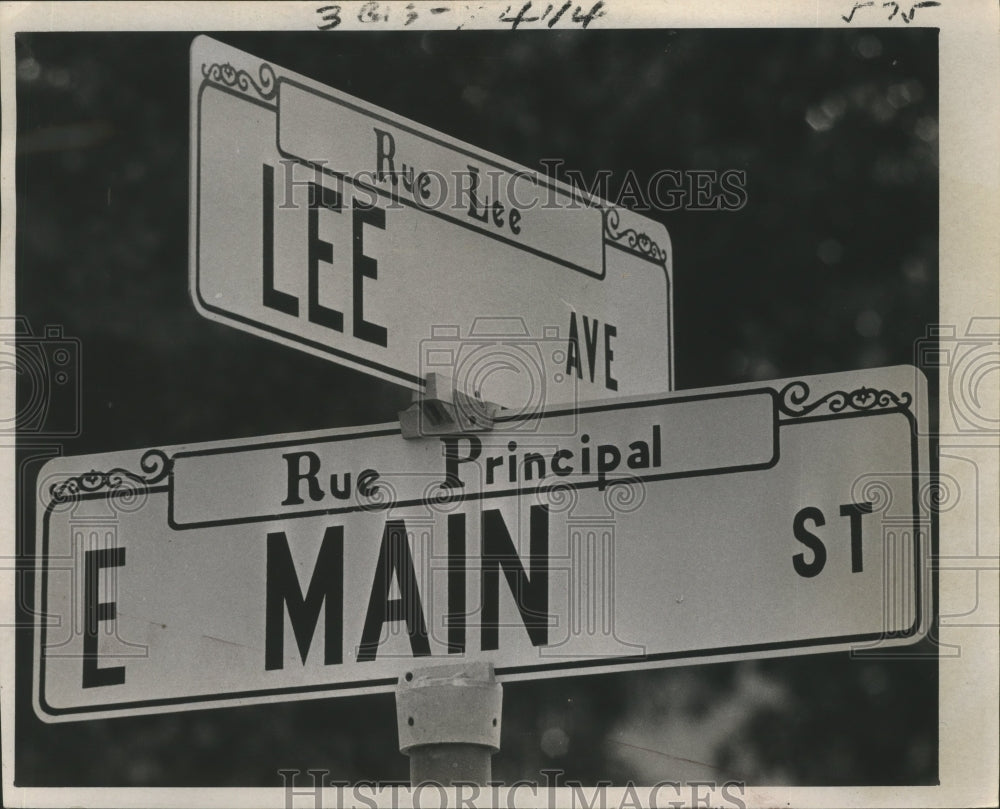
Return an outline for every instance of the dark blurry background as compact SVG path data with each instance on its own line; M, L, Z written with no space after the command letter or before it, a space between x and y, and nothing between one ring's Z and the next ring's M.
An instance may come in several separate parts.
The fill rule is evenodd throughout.
M651 211L671 232L675 263L676 383L685 388L912 362L914 344L937 317L937 41L935 29L825 31L649 31L273 34L216 34L218 39L529 167L556 157L588 178L610 169L612 197L630 170L642 181L658 169L745 170L747 204L739 211ZM390 421L410 399L404 390L197 316L188 294L188 34L19 34L17 38L17 308L38 335L48 324L81 341L82 434L45 450L21 441L21 502L30 503L40 456L52 451L75 454ZM927 641L895 659L860 660L836 654L505 685L502 749L493 762L497 779L542 779L541 769L562 768L567 779L653 782L664 779L741 779L761 785L925 784L937 781L937 664ZM42 724L31 709L31 633L23 631L18 646L16 778L20 786L109 785L280 786L279 768L327 768L335 779L406 780L408 762L398 752L392 695L53 725ZM33 512L20 509L21 549L32 552ZM32 584L26 576L21 603L30 603ZM730 575L723 563L708 575Z

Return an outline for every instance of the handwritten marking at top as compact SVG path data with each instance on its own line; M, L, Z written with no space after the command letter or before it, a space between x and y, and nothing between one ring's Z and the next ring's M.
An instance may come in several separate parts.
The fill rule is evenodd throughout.
M509 24L512 30L540 23L551 29L558 24L578 26L585 29L593 22L607 14L605 0L596 0L588 9L586 2L577 4L573 0L535 5L535 0L527 0L515 11L515 5L509 5L499 14L498 21ZM359 6L355 19L366 27L391 27L394 21L399 20L399 13L391 14L393 4L387 0L369 0ZM333 30L344 24L345 4L325 4L315 9L320 19L316 26L320 30ZM448 6L435 6L425 10L413 2L408 2L404 8L401 27L411 26L424 13L437 16L451 12L452 8ZM485 5L479 5L473 9L480 13L496 11ZM461 29L465 22L461 22L456 28Z
M891 21L897 17L907 24L913 21L916 11L923 8L937 7L942 4L937 0L921 0L912 4L909 8L900 15L901 4L892 0L881 3L881 9L890 9L887 19ZM852 23L857 13L864 9L875 8L876 4L873 0L869 0L865 2L855 2L849 14L840 16L845 23Z

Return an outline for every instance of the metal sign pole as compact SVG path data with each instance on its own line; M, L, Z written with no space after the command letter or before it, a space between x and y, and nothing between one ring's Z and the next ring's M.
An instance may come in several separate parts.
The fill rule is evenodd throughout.
M437 666L408 672L399 681L396 692L397 719L400 751L409 757L411 786L431 782L445 786L467 783L485 786L491 781L491 757L499 750L502 701L502 686L496 682L492 664L483 662Z
M491 779L491 757L499 748L502 699L502 686L496 682L492 663L470 662L427 667L409 672L399 679L396 691L397 719L400 751L409 757L411 786L429 782L451 787L463 783L487 786ZM456 392L452 379L432 372L425 376L425 391L414 393L412 406L399 414L402 436L408 440L433 435L490 431L499 406Z

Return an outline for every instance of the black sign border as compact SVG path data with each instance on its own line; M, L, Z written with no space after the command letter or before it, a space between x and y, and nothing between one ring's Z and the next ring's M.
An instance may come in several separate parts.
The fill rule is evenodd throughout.
M189 289L199 308L221 319L237 323L252 333L266 332L282 340L305 346L314 351L334 356L361 367L369 369L386 378L400 381L408 387L421 390L426 384L424 379L351 353L214 306L205 300L200 290L202 99L206 88L212 88L274 112L276 120L275 146L278 153L298 163L354 184L353 179L305 161L282 150L278 141L280 107L252 97L248 93L251 88L265 99L275 98L281 83L285 82L347 106L346 102L326 96L291 79L275 76L273 68L265 61L261 65L261 77L270 76L270 83L263 88L246 71L237 71L230 65L202 64L203 80L199 86L197 100L197 133L191 145L196 174L194 228L189 237L193 240L194 274ZM617 221L615 210L603 211L602 268L599 274L505 238L471 226L377 188L359 184L365 191L395 200L457 225L475 230L479 234L525 250L591 277L603 279L606 269L606 249L608 245L650 262L663 269L666 283L666 330L669 340L672 335L672 279L668 266L669 256L645 235L629 230L617 232L610 226ZM673 353L669 341L666 347L668 384L673 385ZM410 132L404 124L358 108L360 112ZM492 159L467 152L479 161L500 167L512 174L516 171ZM461 152L457 147L413 130L413 134ZM539 178L535 178L542 186L551 187ZM565 189L554 189L565 196ZM612 236L613 241L607 241L606 236Z
M781 457L776 433L781 427L840 419L899 414L906 418L910 427L911 464L912 530L914 570L914 622L909 628L901 630L714 648L524 666L496 667L497 678L513 675L559 671L568 676L575 671L590 673L602 667L613 668L631 664L647 668L652 663L758 653L849 644L860 644L916 637L929 619L929 605L924 603L921 548L919 433L914 415L909 409L910 395L897 396L889 392L862 388L850 393L835 392L810 405L797 409L789 408L789 402L801 403L788 393L797 386L808 393L808 386L801 382L792 382L780 392L767 388L670 398L692 400L744 395L748 393L766 391L774 397L775 465ZM55 507L67 501L52 498L46 507L43 519L39 620L35 627L39 677L35 684L38 709L52 719L118 711L125 715L135 711L152 712L156 709L211 703L230 703L211 707L237 707L240 700L269 701L280 695L319 694L361 689L388 691L397 685L396 677L336 683L146 700L65 708L52 707L45 699L45 661L49 532L50 517ZM109 498L131 493L119 491L113 487L106 491L74 493L73 497L86 500ZM928 549L936 547L937 520L929 521ZM172 485L147 487L148 493L170 492ZM649 402L632 402L618 405L618 409L644 406ZM832 412L821 415L807 415L825 404ZM611 403L588 408L584 411L614 409ZM928 470L928 482L933 486L936 476L932 468ZM545 415L565 414L573 410L564 410ZM203 452L226 452L227 447ZM779 409L791 418L779 418ZM725 474L724 470L708 474Z

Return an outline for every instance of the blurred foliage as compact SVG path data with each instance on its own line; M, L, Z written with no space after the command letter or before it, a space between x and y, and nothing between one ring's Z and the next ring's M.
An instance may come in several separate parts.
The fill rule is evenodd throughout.
M638 31L551 33L224 34L219 39L527 166L555 157L588 178L609 169L613 188L630 170L643 180L660 168L746 171L748 203L739 211L653 211L671 232L674 261L677 386L684 388L908 362L937 309L937 43L934 29L825 31ZM188 295L188 34L22 34L17 37L17 307L37 329L55 323L83 341L84 434L63 446L68 454L388 421L410 398L398 388L208 321L196 314ZM862 661L840 654L540 681L506 686L502 752L494 760L498 779L542 778L541 769L559 767L571 781L744 778L757 784L928 784L936 781L937 665L928 642L921 657ZM17 774L21 785L279 785L278 768L327 768L335 779L405 780L408 766L397 750L392 695L55 725L42 724L31 710L31 634L23 632L18 650ZM722 562L711 576L739 576Z

